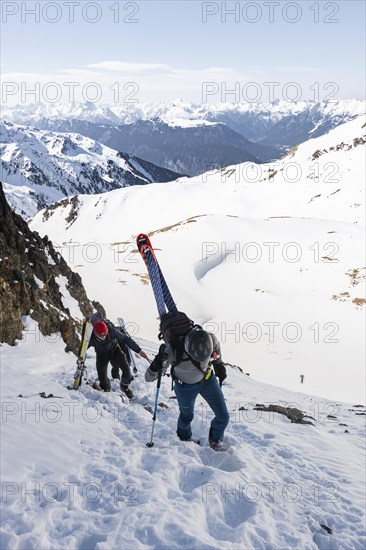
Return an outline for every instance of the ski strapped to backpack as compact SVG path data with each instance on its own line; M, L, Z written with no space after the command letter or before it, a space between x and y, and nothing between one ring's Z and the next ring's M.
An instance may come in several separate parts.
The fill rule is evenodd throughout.
M149 238L146 234L139 234L137 238L137 247L146 265L154 294L160 318L168 311L178 311L159 265Z
M172 383L174 378L174 367L182 361L184 353L184 338L194 324L185 313L178 311L170 292L157 260L156 256L148 236L144 234L139 234L137 238L137 245L141 255L147 267L157 306L160 318L160 328L159 339L162 339L174 349L175 357L171 370L172 378ZM202 370L199 363L195 361L186 354L190 359L193 365L205 375L210 375Z
M92 333L93 327L89 320L85 319L83 322L81 340L78 356L77 363L77 367L74 375L74 379L73 384L70 388L71 389L77 390L80 386L82 382L82 379L86 371L85 357L89 341Z
M177 309L155 255L154 251L148 236L145 234L139 234L137 238L137 247L146 265L150 279L156 302L160 319L161 321L168 312L177 313ZM159 369L158 374L153 419L152 431L150 441L146 444L149 448L154 446L153 436L157 412L158 398L161 384L162 370Z

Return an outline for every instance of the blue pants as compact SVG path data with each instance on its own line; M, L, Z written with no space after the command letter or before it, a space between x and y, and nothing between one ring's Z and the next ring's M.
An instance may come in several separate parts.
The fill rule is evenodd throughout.
M177 432L178 437L183 440L188 440L192 437L191 424L194 417L194 407L197 396L201 395L205 400L213 411L215 416L211 423L210 433L210 437L213 442L219 442L223 437L225 429L229 422L229 415L222 391L217 381L216 377L212 374L209 379L202 383L194 384L183 384L175 383L174 390L179 404L180 414L178 419Z

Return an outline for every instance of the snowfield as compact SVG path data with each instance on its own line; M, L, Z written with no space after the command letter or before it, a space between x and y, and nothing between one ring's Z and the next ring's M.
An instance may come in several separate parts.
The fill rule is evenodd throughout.
M151 433L152 415L141 405L154 403L155 384L146 384L143 377L147 362L137 358L138 374L133 384L136 400L123 403L118 391L101 393L84 384L79 391L66 390L73 378L76 357L63 353L64 346L57 334L46 339L39 334L36 324L27 317L22 341L13 347L0 345L3 431L1 457L3 474L2 495L2 548L14 550L82 549L109 550L113 548L134 549L284 549L363 550L365 546L364 487L364 466L365 408L354 402L348 404L322 399L257 382L236 367L228 367L228 376L223 388L231 418L226 434L231 446L226 453L215 453L206 443L211 416L204 402L197 401L193 430L201 445L180 442L175 435L178 412L168 377L163 378L153 448L145 447ZM313 425L292 423L282 414L255 410L256 404L275 404L300 408ZM87 361L90 379L96 378L95 357L90 353ZM158 343L139 340L140 345L152 356Z
M132 187L94 196L78 195L36 215L29 227L53 240L71 267L81 275L89 296L102 302L113 321L121 314L133 322L138 336L154 340L157 334L156 307L144 264L136 250L135 237L140 232L149 233L160 264L178 307L217 335L221 342L225 360L240 365L257 380L296 391L302 374L307 392L318 396L349 402L365 402L364 346L365 274L364 240L365 122L363 116L334 129L325 135L302 144L274 164L255 165L248 163L165 184Z

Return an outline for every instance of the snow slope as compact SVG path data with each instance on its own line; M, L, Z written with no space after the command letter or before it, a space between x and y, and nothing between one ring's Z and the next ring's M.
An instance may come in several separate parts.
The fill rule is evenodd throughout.
M12 185L3 183L3 189L7 199L7 201L11 208L17 213L21 215L24 219L28 219L32 217L38 210L38 206L37 195L36 191L31 187L19 185Z
M241 365L257 379L294 390L298 388L300 375L304 373L307 391L333 399L365 401L364 345L365 271L364 246L364 193L365 163L363 117L301 145L275 164L260 166L248 163L167 184L119 190L97 196L80 196L38 214L31 223L31 228L51 237L68 262L82 277L89 294L97 297L106 306L108 315L115 320L121 312L136 323L140 335L152 339L157 335L156 308L144 265L136 251L135 236L141 232L149 232L163 271L179 308L216 333L222 343L225 359Z
M173 180L177 177L175 173L133 156L110 148L80 134L51 132L4 122L0 126L1 133L0 144L0 164L1 180L10 185L17 186L14 199L9 199L14 207L21 207L20 213L31 210L33 215L39 209L66 196L78 193L95 193L137 184L144 185L152 182ZM29 186L33 191L33 197L29 196ZM12 188L8 186L7 191L10 197Z
M202 439L202 446L180 442L176 437L177 404L170 391L170 378L163 378L161 400L168 408L159 407L154 436L155 446L149 449L145 444L150 440L152 416L140 403L153 405L155 384L147 385L142 378L147 362L138 359L138 376L133 383L137 399L130 403L122 402L118 392L104 394L84 385L78 392L66 390L75 369L75 357L65 354L58 338L36 339L37 328L28 317L23 339L16 347L1 346L1 383L3 414L1 459L3 468L2 501L2 548L6 550L65 549L108 550L112 548L213 550L219 548L242 550L291 548L361 550L365 547L364 482L364 407L329 401L259 383L233 367L228 367L228 378L223 388L231 419L226 433L232 447L225 453L216 453L207 446L207 434L212 416L204 404L197 398L194 435ZM253 410L256 403L296 406L311 417L313 425L293 424L281 414ZM91 380L95 377L94 358L91 353L87 361ZM140 339L141 346L151 355L157 345ZM42 392L53 397L45 400L38 395Z

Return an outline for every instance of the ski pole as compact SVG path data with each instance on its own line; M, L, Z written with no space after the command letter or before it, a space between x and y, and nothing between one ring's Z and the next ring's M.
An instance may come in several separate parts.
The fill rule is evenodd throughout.
M157 384L155 403L154 409L152 430L151 435L150 442L146 443L147 448L148 447L152 447L154 446L153 437L156 418L158 402L158 398L160 389L162 374L162 369L159 369L158 373Z

